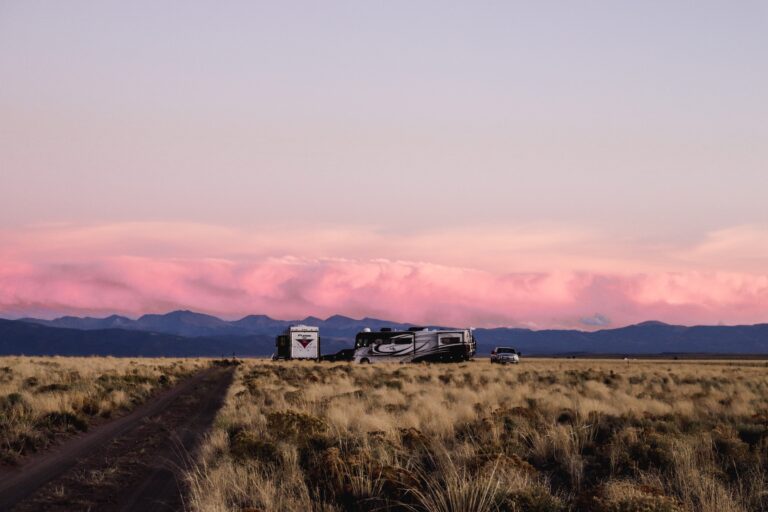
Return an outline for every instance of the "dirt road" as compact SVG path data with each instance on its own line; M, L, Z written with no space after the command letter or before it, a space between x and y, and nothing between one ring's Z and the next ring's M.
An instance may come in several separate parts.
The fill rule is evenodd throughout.
M232 380L233 370L229 368L212 368L199 373L139 407L128 415L95 428L91 431L66 443L54 450L33 458L21 466L0 473L0 510L29 511L174 511L183 509L181 494L183 486L178 477L179 469L183 467L212 423Z

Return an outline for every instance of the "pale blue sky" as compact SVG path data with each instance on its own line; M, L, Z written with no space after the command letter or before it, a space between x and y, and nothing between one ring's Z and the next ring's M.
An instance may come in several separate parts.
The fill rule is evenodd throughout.
M768 181L768 4L762 1L408 2L104 2L0 1L0 170L3 180L0 223L9 228L40 222L187 221L254 227L275 223L366 224L385 231L428 230L457 225L515 225L544 222L569 223L644 236L695 237L712 230L766 222Z

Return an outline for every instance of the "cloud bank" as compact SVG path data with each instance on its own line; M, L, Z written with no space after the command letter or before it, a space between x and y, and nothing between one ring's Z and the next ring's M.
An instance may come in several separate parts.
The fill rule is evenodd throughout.
M619 254L617 246L605 243L602 252L613 256L589 259L588 247L595 243L593 233L574 231L562 240L555 234L542 233L525 240L505 241L504 233L484 233L454 251L450 242L467 242L465 234L393 235L370 233L287 233L249 234L210 226L134 224L90 227L50 226L0 234L5 242L0 250L0 315L6 316L121 313L131 315L187 308L233 318L252 313L264 313L279 318L299 318L309 315L324 316L339 313L356 317L372 316L412 322L476 326L522 326L536 328L603 328L653 319L682 324L753 323L768 321L768 274L752 271L763 263L758 252L747 254L745 248L760 248L762 231L739 228L728 242L728 232L713 233L692 247L671 247L643 261ZM474 250L483 267L468 266ZM391 258L397 251L387 252L397 243L404 258ZM740 263L740 268L729 268L729 257Z

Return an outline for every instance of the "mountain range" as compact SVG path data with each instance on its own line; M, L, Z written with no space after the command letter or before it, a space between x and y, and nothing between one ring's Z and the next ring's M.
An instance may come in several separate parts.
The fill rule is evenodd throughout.
M119 329L156 332L188 337L268 335L274 337L290 325L301 324L319 327L325 336L354 338L355 334L366 327L377 330L383 327L390 327L394 329L406 328L412 325L369 318L359 320L339 315L332 316L324 320L311 316L298 320L277 320L265 315L250 315L234 321L226 321L214 316L185 310L180 310L164 314L146 314L135 320L122 316L114 315L102 318L66 316L50 320L44 320L32 318L22 318L21 321L52 327L58 327L84 330Z
M0 354L55 355L180 356L219 356L224 355L261 356L270 355L274 348L274 337L290 325L299 323L320 327L323 354L353 346L355 334L367 327L376 330L386 326L396 330L409 328L409 324L371 318L355 319L339 315L323 319L309 317L299 320L276 320L264 315L250 315L238 320L228 321L209 315L188 311L175 311L165 314L146 314L135 320L117 315L100 318L66 316L51 320L28 318L17 320L0 320ZM768 324L736 326L680 326L651 321L625 327L595 331L563 330L534 330L518 328L481 328L475 330L479 354L487 354L495 345L513 346L525 354L542 355L610 354L615 355L686 354L768 354Z

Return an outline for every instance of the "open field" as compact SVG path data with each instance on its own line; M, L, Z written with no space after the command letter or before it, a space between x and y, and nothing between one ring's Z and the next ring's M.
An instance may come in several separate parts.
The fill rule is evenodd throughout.
M41 450L74 433L87 430L89 426L126 411L143 402L161 388L167 387L209 363L202 360L184 359L124 359L104 357L0 357L0 464L14 463L25 455Z
M232 379L232 368L218 364L202 370L153 396L127 414L93 428L56 448L25 459L21 465L0 468L0 509L21 512L45 510L52 512L93 511L164 511L183 510L183 468L211 426Z
M537 359L506 367L477 362L455 365L373 365L249 362L239 368L224 405L194 467L186 474L191 488L186 507L197 512L322 510L327 511L386 510L441 511L680 511L719 512L768 510L768 367L765 362L558 360Z

